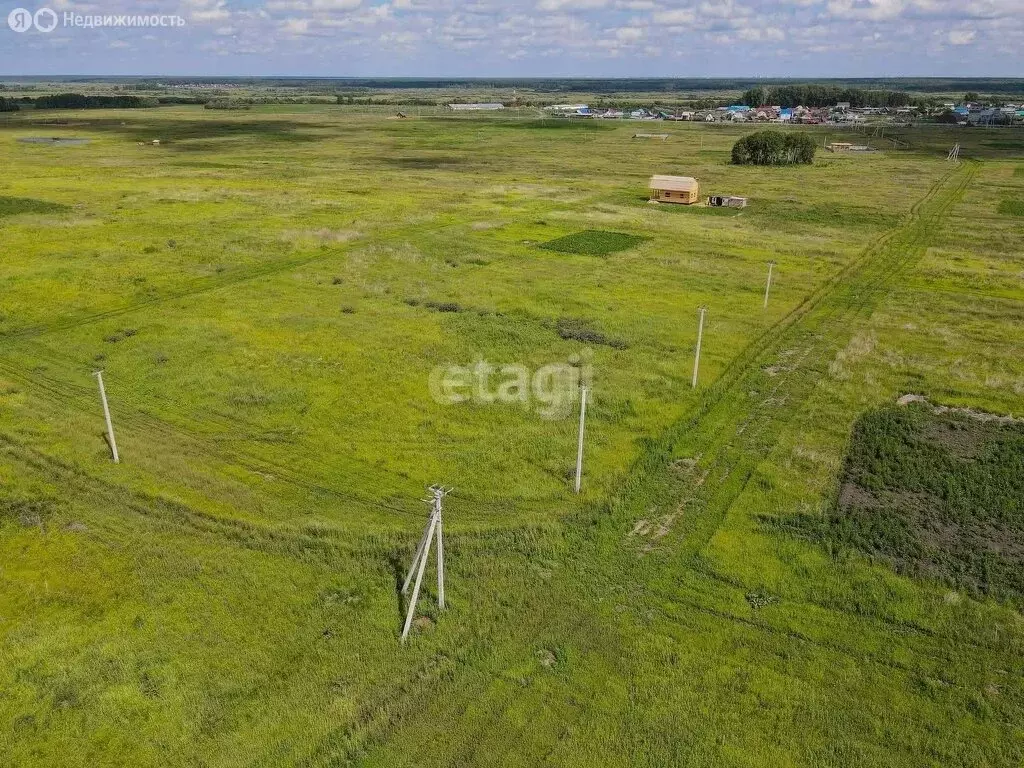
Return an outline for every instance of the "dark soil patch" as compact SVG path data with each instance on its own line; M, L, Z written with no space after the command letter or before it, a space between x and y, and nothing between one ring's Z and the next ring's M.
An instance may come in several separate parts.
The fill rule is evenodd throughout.
M939 412L923 402L869 412L856 423L836 505L827 516L801 514L787 519L769 521L769 525L819 541L836 557L854 549L890 564L899 572L941 581L980 595L989 595L1019 601L1024 600L1024 423L981 419L964 412Z

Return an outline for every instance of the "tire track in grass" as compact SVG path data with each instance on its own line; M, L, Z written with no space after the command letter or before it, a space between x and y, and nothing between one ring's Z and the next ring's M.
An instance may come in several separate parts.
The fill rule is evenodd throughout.
M417 499L423 491L411 486L401 497L370 498L352 489L354 479L367 470L382 476L385 472L365 460L347 459L348 469L338 482L312 480L301 470L246 449L241 441L263 442L258 434L246 434L227 441L223 435L212 434L203 427L212 425L231 432L242 426L257 430L257 425L233 416L204 412L202 422L183 415L184 425L168 421L136 406L129 400L121 400L117 409L117 424L123 433L144 436L149 441L171 443L192 454L216 457L225 463L322 496L365 508L374 508L390 515L400 515L421 523L426 516L419 504L403 505L400 498ZM92 388L50 376L38 371L29 374L4 362L0 362L0 373L61 407L83 414L95 413L97 395ZM511 519L524 512L539 513L554 504L566 503L564 498L511 500L498 498L492 500L454 497L453 502L462 512L470 512L481 519L493 520L495 511ZM304 466L323 477L339 478L338 468L308 455L303 458ZM28 351L36 359L60 367L68 366L70 362L45 351L32 349ZM391 472L392 481L408 485L408 481Z
M776 427L783 428L785 419L755 404L747 421L758 420L758 429L737 448L731 440L719 449L705 475L710 482L688 495L684 491L682 503L688 512L696 507L705 519L699 522L699 534L689 541L684 540L681 555L682 562L693 575L719 581L735 589L743 589L740 585L709 568L701 555L755 475L759 464L766 458L774 446L767 434ZM871 314L878 301L904 269L923 254L927 246L929 228L939 221L960 196L973 177L974 168L940 201L935 210L918 222L906 244L898 237L889 247L895 251L893 258L880 260L884 267L863 286L854 285L835 296L839 300L851 293L856 301L826 312L821 324L834 326L839 332L832 335L821 333L817 347L818 355L830 355L840 350L856 325ZM952 639L927 629L878 617L868 617L833 605L797 600L795 604L803 604L856 621L870 620L880 631L896 633L907 632L939 641ZM800 376L788 375L785 382L792 408L797 408L811 395L817 383L818 368L812 365L799 372ZM998 649L974 642L966 642L970 647L991 652ZM658 592L665 599L681 599L663 590ZM783 387L779 383L773 390L773 398ZM692 599L685 599L686 604L696 607ZM765 361L772 351L765 350ZM756 370L751 369L750 374L757 377Z
M953 188L940 198L934 208L923 215L924 205L937 199L938 188L930 191L925 202L915 206L912 221L887 237L883 246L855 274L823 295L800 318L808 328L793 324L758 352L725 391L719 392L705 413L711 433L700 437L701 424L695 424L697 436L676 429L663 446L669 456L674 455L682 443L699 449L707 442L717 449L708 463L708 451L701 451L702 460L696 465L707 473L708 481L689 496L681 499L683 503L703 502L710 507L713 496L731 480L735 482L732 458L748 472L741 486L746 486L758 465L775 444L769 433L785 420L786 406L806 399L816 385L821 370L847 342L858 322L870 316L896 276L924 253L930 228L940 221L973 178L973 164ZM785 349L792 349L805 338L808 343L800 358L773 379L768 397L743 407L751 391L760 393L765 377L763 369ZM721 517L713 520L690 554L699 554L714 535L732 503L743 492L741 488L721 500ZM718 472L724 469L731 470L723 475Z

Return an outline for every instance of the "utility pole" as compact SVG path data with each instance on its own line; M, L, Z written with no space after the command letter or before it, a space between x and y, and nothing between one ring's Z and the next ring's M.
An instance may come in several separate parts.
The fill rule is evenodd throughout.
M575 480L575 493L579 495L581 488L585 427L585 421L588 392L588 387L581 387L581 404L579 425L577 458Z
M438 486L432 486L429 490L433 496L425 501L431 504L431 512L425 532L421 539L415 556L402 588L402 595L407 592L414 573L416 574L415 583L409 604L401 638L403 645L410 631L432 543L436 534L437 546L438 593L438 602L441 609L445 609L443 542L442 501L451 490Z
M441 610L445 610L444 559L443 530L443 522L441 514L441 498L436 498L437 512L436 538L437 546L437 570L438 592L438 603Z
M702 337L705 317L707 310L703 305L699 310L700 315L698 335L692 381L692 387L696 389L698 381L698 375L702 342Z
M98 371L93 374L97 377L106 425L108 441L109 441L113 461L115 464L119 463L119 456L117 447L110 413L101 371Z
M773 270L776 263L774 260L768 263L769 268L766 289L764 299L764 308L766 309L768 305L770 291L772 282Z

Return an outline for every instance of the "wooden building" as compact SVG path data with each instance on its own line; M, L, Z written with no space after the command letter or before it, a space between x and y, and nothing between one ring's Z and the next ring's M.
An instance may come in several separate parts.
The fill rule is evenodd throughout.
M699 201L699 185L696 179L688 177L661 175L656 175L651 178L649 185L652 201L690 205Z

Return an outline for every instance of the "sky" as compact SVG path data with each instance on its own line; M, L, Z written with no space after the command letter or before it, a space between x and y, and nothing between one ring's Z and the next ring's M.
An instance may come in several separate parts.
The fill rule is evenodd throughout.
M2 0L0 7L0 75L209 75L382 77L739 77L1024 76L1024 0L504 0L86 0L50 0L45 6L25 0ZM162 15L175 26L138 27L66 25L67 16ZM33 16L51 31L23 24ZM36 13L46 6L55 14Z

